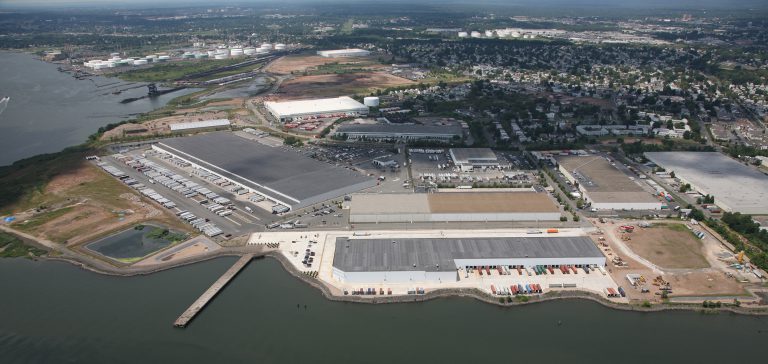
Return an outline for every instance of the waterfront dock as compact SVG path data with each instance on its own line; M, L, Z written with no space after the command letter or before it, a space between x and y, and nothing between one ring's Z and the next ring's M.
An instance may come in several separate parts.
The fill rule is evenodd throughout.
M212 285L186 310L178 317L174 324L175 327L186 327L191 320L236 276L253 258L254 254L247 254L243 256L231 267Z

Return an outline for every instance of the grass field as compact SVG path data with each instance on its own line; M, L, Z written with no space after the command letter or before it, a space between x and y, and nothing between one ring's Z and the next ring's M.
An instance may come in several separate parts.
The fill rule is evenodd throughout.
M694 269L711 267L706 259L702 250L702 242L682 224L666 224L640 229L636 229L634 233L628 234L632 239L626 242L633 251L644 258L661 267L675 269Z
M243 61L243 59L229 59L225 60L195 60L158 64L148 68L139 69L126 72L119 74L118 77L124 80L129 81L162 82L171 81L182 78L188 74L193 73L208 71L221 67L238 63ZM257 67L253 64L251 67ZM217 78L213 76L209 78Z
M20 239L10 234L4 232L0 232L0 258L30 257L44 255L46 251L26 244Z

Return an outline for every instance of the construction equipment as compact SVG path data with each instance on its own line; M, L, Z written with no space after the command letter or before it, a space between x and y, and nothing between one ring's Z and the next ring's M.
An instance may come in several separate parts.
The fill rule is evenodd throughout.
M737 261L741 264L743 264L745 260L745 252L746 251L742 250L736 256Z

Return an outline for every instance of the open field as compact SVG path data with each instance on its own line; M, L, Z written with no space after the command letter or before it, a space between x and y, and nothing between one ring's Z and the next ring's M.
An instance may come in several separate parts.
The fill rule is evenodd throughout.
M683 224L669 224L640 229L636 229L634 233L628 234L631 240L625 242L635 253L661 267L671 269L693 269L710 267L702 249L702 242L697 238Z
M717 271L709 271L705 272L694 272L667 274L663 277L672 284L673 292L669 297L702 296L722 296L745 295L746 291L741 284L732 278L726 277L724 273Z
M296 56L289 56L283 57L269 64L264 70L268 72L284 75L294 73L301 73L313 68L329 64L352 64L369 65L373 62L366 58L327 58L315 55L298 55Z
M363 73L349 73L301 76L283 83L280 88L278 96L282 99L290 99L320 97L331 97L362 93L370 93L372 90L416 84L415 82L382 72L367 72Z
M42 238L70 245L82 243L116 230L124 228L140 222L154 220L183 231L188 231L188 227L182 224L168 211L142 200L136 192L101 171L92 164L83 161L66 173L62 173L54 177L40 190L33 193L23 202L15 205L17 221L13 223L13 227Z
M194 60L169 63L164 63L151 66L151 67L133 70L119 74L119 78L128 81L160 82L176 80L183 77L188 74L207 71L241 62L244 59L229 59L227 60ZM253 68L257 66L253 65L246 68ZM219 76L212 76L209 78L214 78ZM238 71L237 73L246 71Z

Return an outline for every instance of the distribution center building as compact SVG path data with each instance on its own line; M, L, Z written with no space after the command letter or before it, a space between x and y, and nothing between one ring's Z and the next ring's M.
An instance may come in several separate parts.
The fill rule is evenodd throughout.
M700 193L714 196L716 205L728 212L740 212L746 214L768 214L768 177L756 169L736 161L725 155L715 152L650 152L644 154L648 159L668 172L674 172L676 177L683 183L689 183L694 190Z
M264 102L265 108L278 120L282 122L306 118L331 117L360 116L368 114L368 107L347 96L332 98L290 101L276 102Z
M604 157L600 156L589 155L587 156L563 156L555 157L560 171L571 184L577 185L582 196L587 203L591 204L591 208L602 210L660 210L663 203L651 193L643 189L640 184L621 171Z
M384 194L354 194L350 206L350 223L426 222L461 222L514 221L559 221L561 215L559 209L545 193L531 192L442 192L425 194L400 193Z
M323 57L330 58L355 57L364 57L369 56L371 52L366 50L360 49L354 48L356 49L346 49L330 50L318 51L317 54Z
M296 209L356 192L376 185L376 180L352 171L315 160L283 147L270 147L259 142L243 138L229 132L216 132L188 137L165 139L152 146L154 150L165 153L186 161L194 167L216 175L248 190L262 195L276 204Z
M465 238L412 238L380 239L339 237L336 239L332 270L334 278L347 283L378 283L383 282L398 283L421 282L454 282L458 280L459 269L482 267L494 268L498 266L515 267L552 266L569 265L577 267L588 266L605 266L606 258L589 237L582 236L572 237L522 237Z
M471 170L476 167L492 167L499 166L499 162L495 153L489 148L450 148L449 153L455 165L460 167L461 171L466 171Z
M334 135L339 136L345 136L349 139L384 140L400 140L404 141L413 140L431 140L450 141L456 139L461 138L463 131L460 125L427 125L405 124L390 124L376 123L374 124L345 124L340 126L334 131Z

